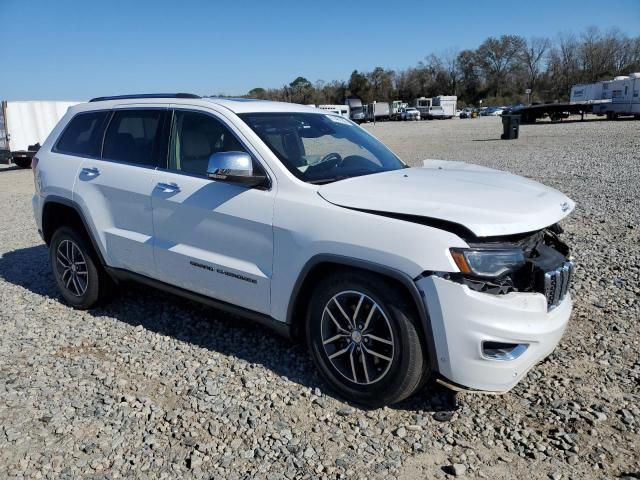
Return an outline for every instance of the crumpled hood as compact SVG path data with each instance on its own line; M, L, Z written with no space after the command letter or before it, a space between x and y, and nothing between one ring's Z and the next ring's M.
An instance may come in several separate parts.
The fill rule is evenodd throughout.
M462 162L435 160L425 160L423 168L410 168L352 178L324 185L319 188L319 194L329 202L343 207L394 214L411 215L452 222L463 226L479 237L507 235L535 231L554 224L569 214L575 208L575 203L561 192L531 180L505 172Z

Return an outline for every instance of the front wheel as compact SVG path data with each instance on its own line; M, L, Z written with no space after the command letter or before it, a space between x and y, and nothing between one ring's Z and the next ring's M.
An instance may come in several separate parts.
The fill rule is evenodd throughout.
M313 360L326 381L345 398L356 403L374 407L378 407L398 402L406 398L416 391L428 371L426 349L420 338L417 316L414 309L395 285L374 274L356 272L331 275L319 283L312 297L307 315L306 336Z

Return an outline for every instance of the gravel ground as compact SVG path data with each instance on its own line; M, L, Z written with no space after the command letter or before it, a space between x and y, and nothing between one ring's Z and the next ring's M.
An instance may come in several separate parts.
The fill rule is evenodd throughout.
M579 204L564 226L579 266L572 289L576 308L567 332L556 352L536 368L511 392L503 396L455 395L433 386L400 405L372 411L360 410L334 397L317 375L305 350L257 326L195 304L140 287L127 287L112 304L89 312L75 311L62 304L48 266L47 251L36 233L31 211L32 180L30 171L0 168L0 472L2 478L341 478L444 478L455 475L470 478L640 478L640 208L640 121L597 121L523 126L518 141L499 141L499 118L382 124L366 126L411 164L426 158L465 160L522 174L563 190Z

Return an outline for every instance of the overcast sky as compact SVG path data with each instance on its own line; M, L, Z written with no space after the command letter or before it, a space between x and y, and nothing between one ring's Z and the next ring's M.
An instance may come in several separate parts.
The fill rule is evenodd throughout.
M556 37L559 32L582 32L587 26L597 26L604 30L614 27L631 36L640 36L640 0L574 1L437 1L277 1L191 1L187 0L93 1L38 1L0 0L0 99L11 100L61 99L82 100L95 96L125 93L182 91L203 94L241 95L254 87L279 87L301 75L314 82L318 80L348 79L353 69L368 71L377 66L394 69L403 69L414 65L430 53L477 47L486 37L507 34Z

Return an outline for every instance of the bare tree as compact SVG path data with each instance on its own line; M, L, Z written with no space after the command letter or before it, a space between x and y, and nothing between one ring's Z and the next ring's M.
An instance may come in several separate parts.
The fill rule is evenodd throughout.
M526 44L522 54L522 60L526 68L528 79L527 83L532 92L535 92L538 80L544 67L545 54L546 54L551 44L550 40L546 38L531 38Z

